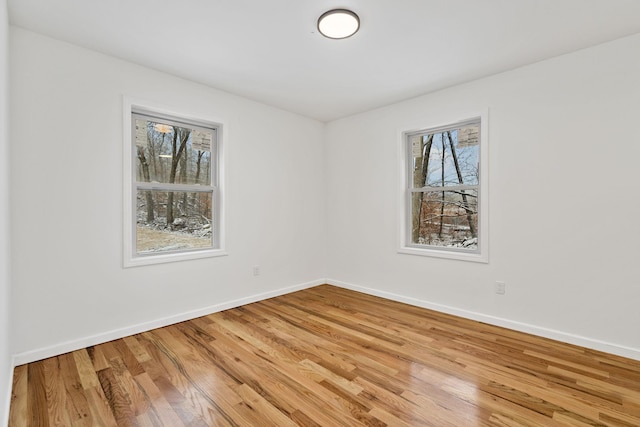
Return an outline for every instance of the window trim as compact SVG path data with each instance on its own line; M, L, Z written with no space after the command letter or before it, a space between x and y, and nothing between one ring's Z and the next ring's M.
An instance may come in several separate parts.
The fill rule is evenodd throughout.
M224 152L227 130L224 120L208 117L202 114L181 113L155 103L139 100L124 96L123 101L123 240L123 268L222 256L227 255L225 243L225 217L226 207L224 190L225 186ZM214 211L217 217L213 224L214 232L217 231L217 240L214 240L214 248L192 249L180 252L138 255L135 252L135 211L135 189L138 184L134 181L135 173L135 161L132 125L132 114L142 114L154 117L173 119L197 126L215 127L217 133L216 152L212 154L212 162L215 157L217 167L214 169L217 176L212 179ZM171 184L163 184L164 187Z
M407 126L399 131L398 158L400 166L400 195L398 204L399 208L398 253L456 260L484 263L489 263L489 224L488 215L489 193L488 189L489 169L488 109L459 115L452 119L443 118L430 123L413 126ZM436 132L446 130L456 126L465 124L480 119L480 150L479 157L480 179L478 190L479 201L478 212L478 249L474 251L463 251L452 248L418 245L411 242L411 227L412 221L410 208L411 196L415 189L411 188L412 180L412 167L410 166L408 136L423 132Z

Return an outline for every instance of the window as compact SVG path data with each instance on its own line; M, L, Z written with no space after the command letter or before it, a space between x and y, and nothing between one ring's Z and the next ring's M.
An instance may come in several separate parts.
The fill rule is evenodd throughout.
M404 133L403 138L405 165L405 185L403 239L400 252L485 262L487 261L486 239L487 227L485 203L486 193L485 159L486 155L486 132L483 128L485 121L478 117L448 125L428 128Z
M174 116L158 111L131 106L129 110L130 117L129 136L127 142L125 159L129 175L126 179L130 191L125 191L125 266L141 265L222 255L222 236L220 174L220 149L222 124Z

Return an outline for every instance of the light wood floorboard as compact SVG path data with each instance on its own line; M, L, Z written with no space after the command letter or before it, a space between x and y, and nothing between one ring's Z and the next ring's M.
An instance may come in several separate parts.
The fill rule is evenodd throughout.
M17 367L14 376L9 427L86 426L457 426L640 426L640 362L492 326L326 285L317 287L232 309Z

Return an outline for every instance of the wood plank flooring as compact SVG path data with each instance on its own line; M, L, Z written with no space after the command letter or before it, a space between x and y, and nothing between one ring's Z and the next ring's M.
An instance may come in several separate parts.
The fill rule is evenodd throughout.
M86 426L437 426L640 426L640 362L564 344L326 285L213 314L15 368L9 427Z

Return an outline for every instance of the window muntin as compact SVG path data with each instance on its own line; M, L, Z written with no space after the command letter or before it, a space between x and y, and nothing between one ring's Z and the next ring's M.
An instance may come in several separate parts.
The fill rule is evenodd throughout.
M406 246L419 249L431 249L471 254L479 254L480 224L480 184L481 126L480 119L476 118L447 126L422 130L405 134L405 140L408 165L406 209L408 218L406 228Z
M220 219L217 158L219 125L198 123L157 114L133 110L131 114L132 152L132 257L139 260L165 254L169 255L190 254L220 248L220 236L219 229Z

